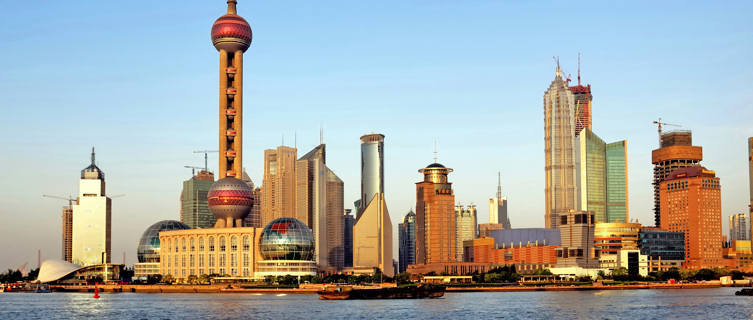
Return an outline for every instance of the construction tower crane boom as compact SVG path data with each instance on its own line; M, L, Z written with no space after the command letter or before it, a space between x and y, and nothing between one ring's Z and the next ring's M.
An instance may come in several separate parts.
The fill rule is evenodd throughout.
M219 152L219 150L194 150L193 153L203 153L205 158L205 165L204 170L207 171L208 171L208 153L212 153Z
M195 170L197 169L201 170L206 168L203 167L191 166L186 165L185 167L184 165L184 168L188 168L192 169L192 176L195 176Z
M65 200L69 202L69 206L71 206L73 201L76 201L77 199L72 197L69 195L68 197L64 197L49 195L41 195L44 197L48 198L52 198L56 199Z
M653 121L653 124L656 124L658 128L657 127L658 131L659 145L661 148L661 142L662 128L663 124L665 126L670 126L681 127L681 125L674 124L662 122L660 117L659 116L658 121Z

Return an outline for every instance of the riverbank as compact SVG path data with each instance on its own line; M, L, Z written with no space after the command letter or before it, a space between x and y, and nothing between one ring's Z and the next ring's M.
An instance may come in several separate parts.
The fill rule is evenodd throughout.
M144 293L230 293L263 294L316 294L322 286L308 286L304 288L242 288L225 285L99 285L99 291L103 293L119 293L123 292ZM519 292L542 291L583 291L606 290L635 290L658 289L697 289L726 287L717 283L694 283L672 284L651 284L609 285L574 286L516 286L494 287L448 287L447 292L461 293L466 292ZM94 292L95 286L50 286L54 292Z

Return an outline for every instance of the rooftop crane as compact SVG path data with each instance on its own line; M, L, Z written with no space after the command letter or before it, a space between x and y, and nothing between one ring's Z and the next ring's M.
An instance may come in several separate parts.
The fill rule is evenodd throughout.
M107 196L112 199L112 198L116 198L125 196L127 194L116 194L118 195Z
M661 142L662 128L663 124L665 126L670 126L681 127L681 125L673 124L669 123L665 123L661 121L661 116L660 118L659 116L658 121L653 121L653 124L656 124L658 127L658 131L659 145L661 148Z
M77 199L70 196L70 194L67 198L65 197L56 196L50 195L42 195L43 197L50 198L58 199L62 200L66 200L69 202L69 206L72 206L72 202L77 200Z
M207 171L208 171L208 153L212 153L219 152L219 150L194 150L193 153L203 153L205 157L205 165L204 170Z
M204 167L190 166L186 165L185 167L184 165L184 168L188 168L192 169L192 176L195 176L195 170L197 169L201 170L205 168Z

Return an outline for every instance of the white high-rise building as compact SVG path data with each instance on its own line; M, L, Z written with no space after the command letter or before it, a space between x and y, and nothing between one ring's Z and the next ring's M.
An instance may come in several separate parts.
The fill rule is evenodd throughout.
M91 165L81 171L81 177L77 202L73 206L73 213L72 262L81 266L86 266L107 263L111 261L111 199L106 196L104 173L96 166L94 148L92 148Z
M730 230L729 239L730 241L741 240L750 240L751 229L751 225L750 221L745 213L738 213L729 217L729 226Z
M507 198L502 196L501 185L501 176L498 172L498 185L496 197L489 199L489 224L500 224L505 229L511 229L511 225L509 219L508 213Z

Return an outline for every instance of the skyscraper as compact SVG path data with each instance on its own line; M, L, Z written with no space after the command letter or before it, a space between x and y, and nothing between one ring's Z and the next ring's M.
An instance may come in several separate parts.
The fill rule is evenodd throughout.
M749 217L753 217L753 137L748 137L748 146L749 178L749 184L750 200L749 209L750 213ZM751 239L753 239L753 235L751 235Z
M433 163L418 171L424 175L424 181L416 183L417 194L416 211L416 264L426 264L444 262L454 262L456 258L456 239L455 234L456 222L454 209L455 199L451 184L448 180L448 174L454 170L437 163Z
M341 269L345 266L344 259L344 242L342 213L344 212L344 183L334 172L327 167L327 171L326 222L324 225L327 235L327 240L326 253L329 266L337 269Z
M345 209L342 217L343 223L343 245L344 267L353 267L353 228L355 223L355 219L353 215L351 215L351 209Z
M694 268L701 268L722 266L722 243L721 198L720 180L715 176L715 172L697 165L676 169L660 183L661 215L661 228L668 231L685 233L685 267Z
M556 228L559 222L558 215L566 213L577 208L576 174L575 165L575 105L574 96L561 76L561 70L558 64L556 71L555 78L551 83L544 95L545 135L545 171L546 175L545 196L545 223L547 228Z
M111 199L106 196L104 172L99 169L95 163L95 155L94 148L92 148L91 159L91 164L81 171L81 177L79 187L79 195L77 201L73 206L72 262L81 266L87 266L105 263L109 263L111 258Z
M209 210L207 196L210 188L214 181L214 177L213 173L207 171L201 170L198 174L183 182L183 188L181 194L180 221L192 228L210 228L215 224L216 220Z
M360 138L361 142L361 191L360 208L356 207L356 219L360 216L361 212L370 202L372 197L379 193L384 193L384 135L372 133L364 135Z
M72 262L72 248L73 226L73 212L72 203L67 206L63 207L62 212L62 259L68 262Z
M456 224L455 233L455 242L456 246L455 251L456 261L460 262L464 261L463 256L463 241L472 240L476 238L477 216L476 206L472 204L466 207L459 205L455 205L455 226Z
M372 198L355 222L353 229L353 268L364 269L378 268L384 274L391 278L394 274L392 249L392 226L389 214L387 210L384 194L380 192Z
M511 227L508 214L507 198L502 196L501 179L501 173L498 172L498 186L496 196L495 198L489 198L489 224L499 224L505 229L510 229Z
M591 211L595 214L595 222L628 222L627 190L627 175L626 140L607 144L589 129L585 127L576 140L576 165L578 193L578 210Z
M578 83L576 86L571 86L567 88L574 94L575 112L575 136L579 136L583 129L592 129L592 97L590 84L585 86L581 85L580 68L580 58L577 77Z
M290 217L295 218L305 223L308 223L308 217L304 215L298 216L296 208L296 178L295 171L297 152L295 148L280 146L276 149L269 149L264 151L264 175L261 193L262 199L261 203L262 225L265 225L275 219L283 217Z
M676 169L698 165L702 159L702 147L696 146L692 146L692 133L689 131L675 131L665 133L660 136L660 148L652 151L652 162L654 165L654 177L653 181L654 189L654 203L655 225L658 227L662 226L661 219L661 213L660 184L668 175Z
M250 177L244 169L241 181L242 180L247 183L252 190L252 206L249 214L244 218L243 225L245 227L251 227L260 228L264 227L261 223L261 212L260 208L261 204L261 190L259 187L255 187L255 185Z
M416 214L411 210L403 217L403 222L398 225L399 239L399 257L398 272L402 273L406 271L408 265L415 264L416 262Z
M730 228L729 239L730 241L743 240L751 240L750 236L751 234L751 223L746 213L738 213L729 217L729 230Z

